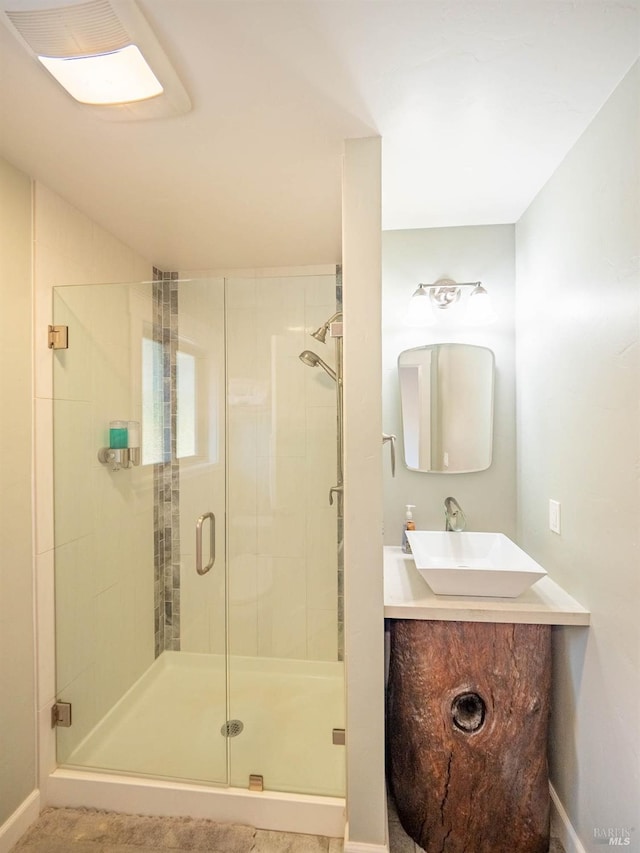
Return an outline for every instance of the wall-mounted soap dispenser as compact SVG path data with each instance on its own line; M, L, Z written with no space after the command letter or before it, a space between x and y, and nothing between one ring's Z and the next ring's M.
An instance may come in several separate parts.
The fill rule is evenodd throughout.
M103 447L98 452L98 459L103 464L111 465L113 471L140 465L140 423L136 421L127 421L115 420L110 422L109 435L109 447Z
M410 544L406 532L409 530L415 530L415 524L411 510L416 507L414 505L406 505L405 521L403 529L402 542L402 551L408 554L412 553Z

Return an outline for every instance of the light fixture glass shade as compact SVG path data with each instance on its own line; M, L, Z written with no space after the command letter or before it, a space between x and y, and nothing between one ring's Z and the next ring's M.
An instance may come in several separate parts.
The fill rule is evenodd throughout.
M404 319L405 325L413 327L425 327L434 325L436 321L429 296L429 291L421 283L410 299Z
M464 324L468 326L481 326L488 325L497 320L497 316L488 293L482 285L477 284L468 299L464 320Z
M125 104L150 99L162 94L163 88L136 45L131 44L112 52L101 54L67 58L59 58L39 56L39 60L63 87L80 103L96 105Z

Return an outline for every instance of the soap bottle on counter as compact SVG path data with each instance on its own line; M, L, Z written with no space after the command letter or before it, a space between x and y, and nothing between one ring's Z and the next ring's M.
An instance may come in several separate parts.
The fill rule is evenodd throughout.
M403 529L402 542L402 551L408 554L412 553L410 544L407 535L406 531L412 531L416 529L411 509L415 508L415 505L406 505L405 521Z

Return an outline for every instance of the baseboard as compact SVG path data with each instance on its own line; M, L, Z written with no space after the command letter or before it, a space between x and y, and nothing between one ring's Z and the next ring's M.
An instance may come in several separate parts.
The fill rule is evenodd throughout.
M349 826L348 821L345 826L344 835L344 840L343 849L344 853L389 853L389 847L388 832L385 844L373 844L351 840L349 836Z
M554 788L550 782L551 810L551 820L552 834L559 838L563 846L566 853L587 853L570 821L568 816Z
M28 796L7 820L0 827L0 853L8 853L29 828L38 818L40 811L40 792L36 789Z
M59 768L48 776L45 805L57 807L95 808L124 813L163 816L183 816L250 825L262 829L342 838L345 824L345 798L292 794L270 791L259 793L232 787L217 788L146 778L141 778Z

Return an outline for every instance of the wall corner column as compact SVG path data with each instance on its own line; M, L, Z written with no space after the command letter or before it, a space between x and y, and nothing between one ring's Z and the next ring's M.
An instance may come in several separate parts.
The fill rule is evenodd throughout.
M386 850L387 838L384 749L384 614L382 556L383 501L382 497L381 316L381 141L379 137L345 140L343 165L342 220L344 340L344 501L345 523L344 546L345 568L345 670L347 689L347 811L348 831L344 849Z

